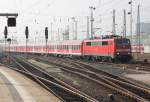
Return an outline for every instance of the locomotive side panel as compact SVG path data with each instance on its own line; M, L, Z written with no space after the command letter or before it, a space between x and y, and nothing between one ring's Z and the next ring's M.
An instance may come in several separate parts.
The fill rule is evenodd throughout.
M114 50L115 52L114 48L114 44L113 40L91 40L87 41L84 41L83 46L83 55L98 56L103 56L112 57L113 59L114 55Z

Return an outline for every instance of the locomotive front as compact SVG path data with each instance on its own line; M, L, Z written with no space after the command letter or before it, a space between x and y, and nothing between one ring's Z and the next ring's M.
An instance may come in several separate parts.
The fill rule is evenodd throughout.
M131 44L129 39L125 38L119 38L115 39L115 48L116 52L115 50L116 53L115 54L117 59L121 60L122 61L130 61L132 57L131 48Z

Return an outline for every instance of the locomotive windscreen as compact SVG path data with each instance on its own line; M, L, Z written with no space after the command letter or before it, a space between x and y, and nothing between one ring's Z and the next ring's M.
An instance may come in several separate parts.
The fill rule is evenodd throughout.
M130 40L125 38L121 38L123 39L116 39L116 44L119 45L130 45Z

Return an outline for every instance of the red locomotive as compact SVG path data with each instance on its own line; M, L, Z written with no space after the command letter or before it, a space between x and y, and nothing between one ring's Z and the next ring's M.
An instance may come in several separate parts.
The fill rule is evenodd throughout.
M50 54L59 55L64 56L62 55L73 56L78 56L84 58L96 59L103 60L114 60L116 59L128 61L129 60L132 58L131 51L131 47L130 40L126 38L124 38L117 36L111 36L107 37L104 37L100 39L82 40L76 40L60 41L48 42L48 45L46 49L45 43L43 46L43 44L39 45L35 45L29 44L26 52L26 47L25 45L21 46L17 45L18 46L13 45L11 46L10 51L14 52L31 53L37 53L41 54L46 53Z

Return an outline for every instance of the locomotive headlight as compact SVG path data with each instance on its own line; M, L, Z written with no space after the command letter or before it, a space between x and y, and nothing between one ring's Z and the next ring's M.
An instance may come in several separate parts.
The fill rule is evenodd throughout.
M117 54L118 55L120 55L119 51Z

